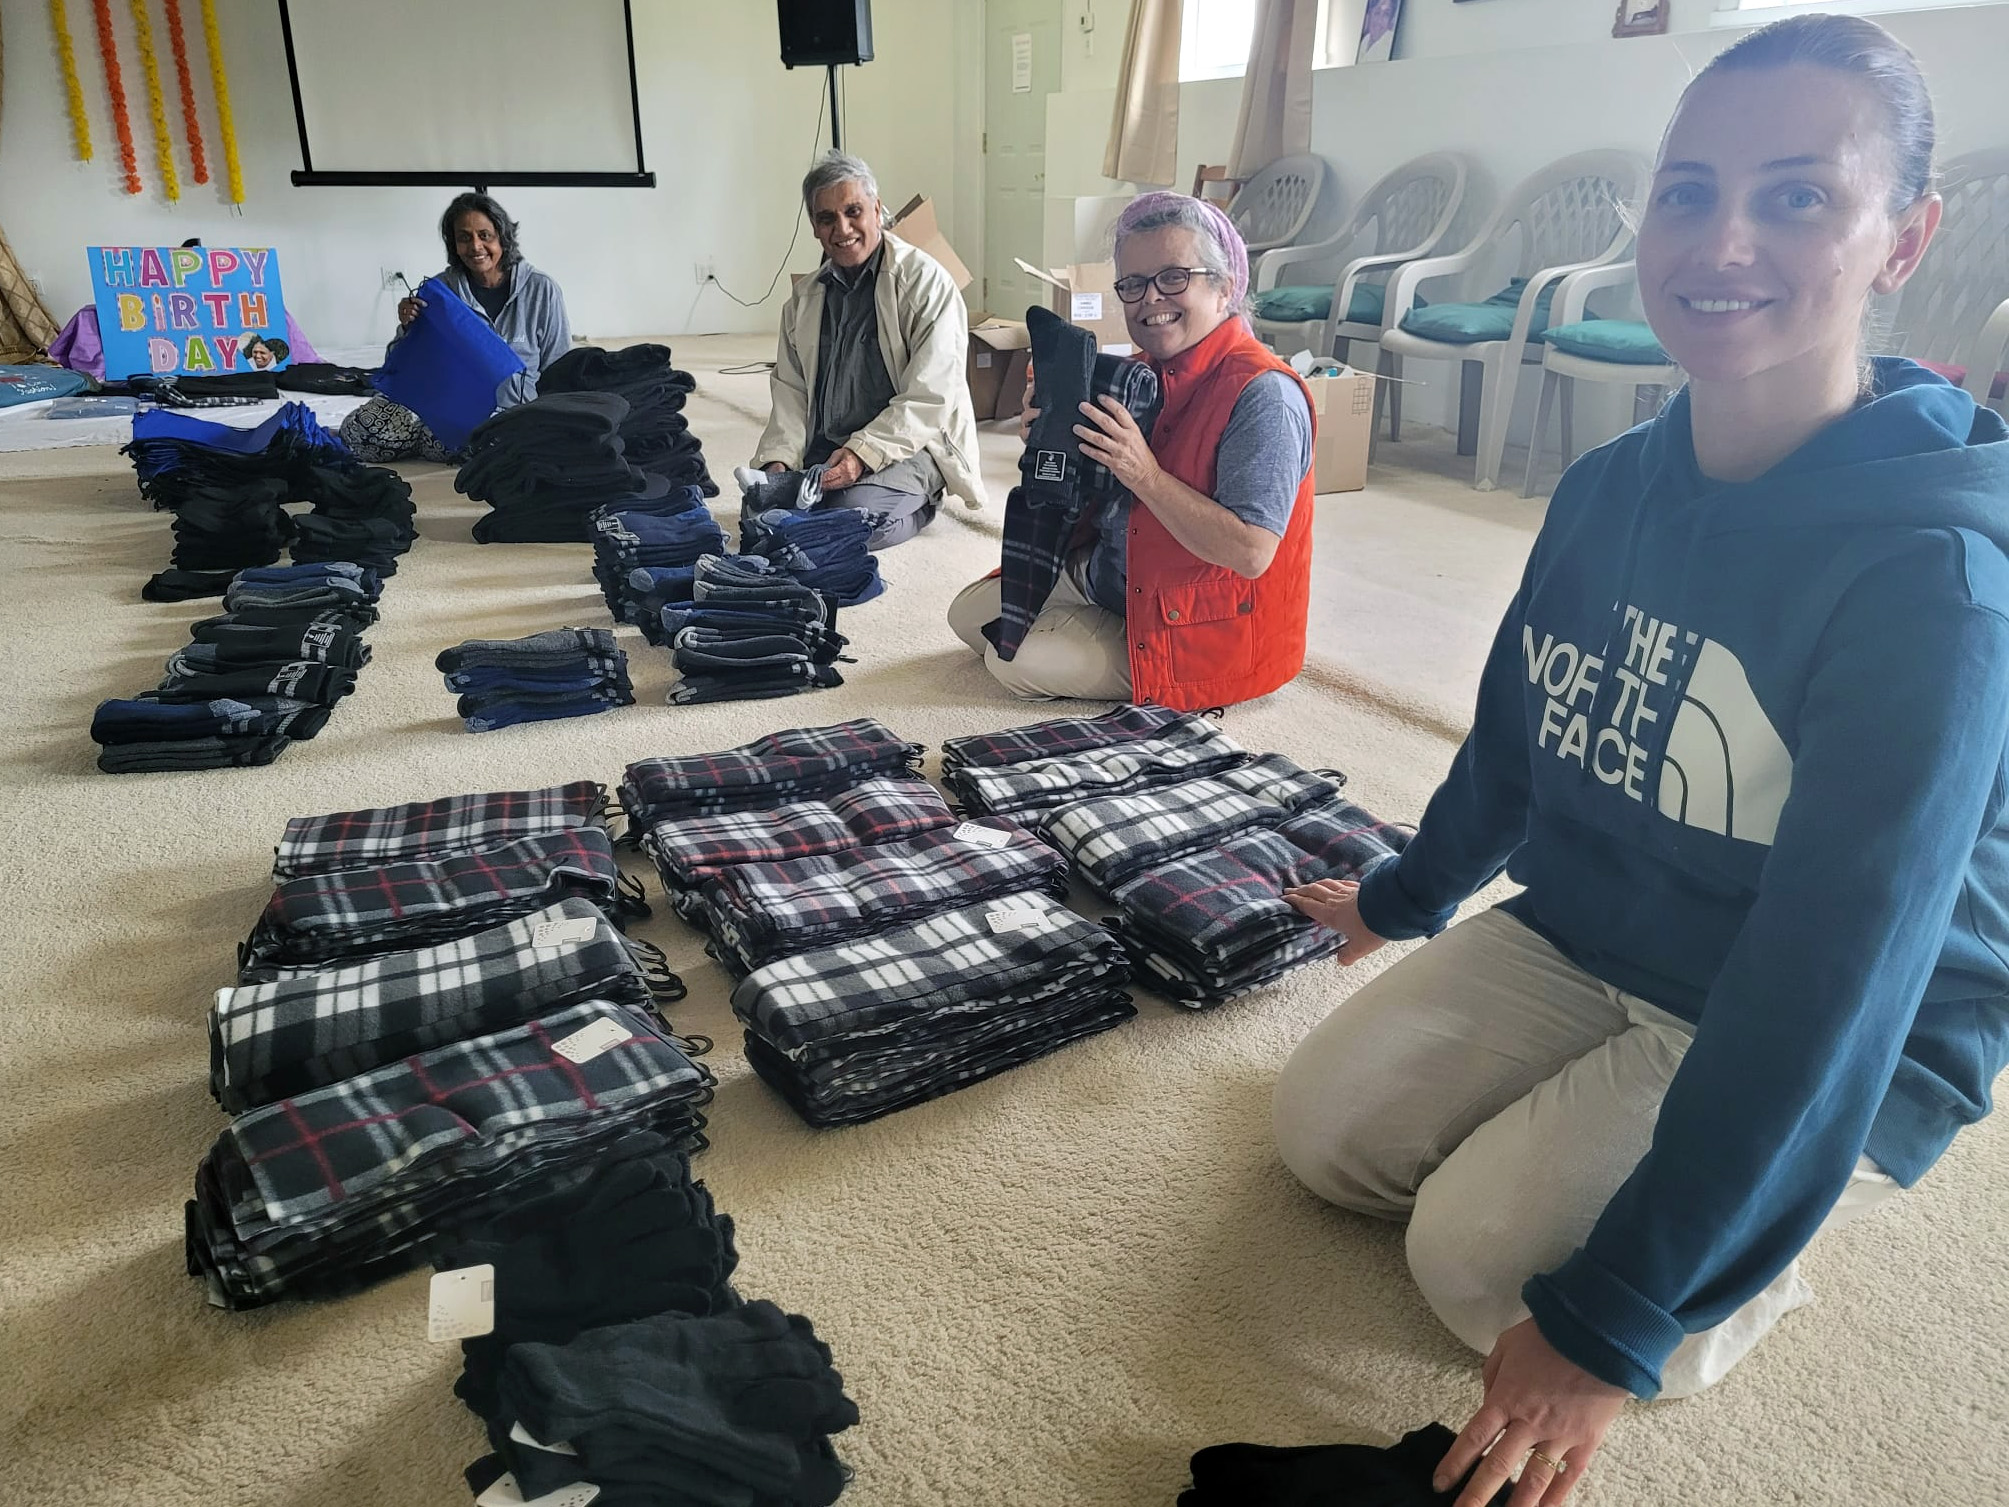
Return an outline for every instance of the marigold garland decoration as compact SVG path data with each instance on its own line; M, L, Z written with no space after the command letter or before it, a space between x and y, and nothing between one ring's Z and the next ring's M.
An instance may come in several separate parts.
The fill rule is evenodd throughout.
M193 181L199 185L209 183L205 148L201 132L179 0L163 0L172 53L175 64L185 129L192 165Z
M51 0L51 16L67 93L75 143L79 159L86 162L93 159L93 148L82 85L78 74L64 0Z
M243 182L220 40L213 0L201 0L205 40L210 62L228 183L229 202L241 204L244 199Z
M157 55L154 47L150 20L145 0L131 0L137 44L147 85L150 113L154 134L158 167L165 197L171 203L179 200L180 190Z
M126 193L136 196L143 191L128 115L109 0L94 0L94 12L110 102L120 147Z

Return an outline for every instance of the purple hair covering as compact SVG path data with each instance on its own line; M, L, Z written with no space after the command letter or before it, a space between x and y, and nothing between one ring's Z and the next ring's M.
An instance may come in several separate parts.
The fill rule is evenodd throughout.
M1124 208L1116 224L1114 234L1117 243L1148 221L1155 222L1150 228L1174 225L1173 215L1190 205L1196 210L1226 259L1231 282L1231 304L1239 306L1248 291L1249 281L1248 258L1245 243L1227 214L1217 206L1204 200L1170 191L1154 191L1140 195Z

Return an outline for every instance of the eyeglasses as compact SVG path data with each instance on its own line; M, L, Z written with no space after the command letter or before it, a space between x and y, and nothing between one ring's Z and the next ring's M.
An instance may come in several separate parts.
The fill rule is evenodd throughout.
M1161 294L1170 297L1184 293L1194 276L1218 276L1214 269L1203 267L1179 267L1175 266L1162 269L1150 277L1135 274L1118 279L1113 286L1117 296L1124 304L1134 304L1143 300L1148 287L1155 286Z

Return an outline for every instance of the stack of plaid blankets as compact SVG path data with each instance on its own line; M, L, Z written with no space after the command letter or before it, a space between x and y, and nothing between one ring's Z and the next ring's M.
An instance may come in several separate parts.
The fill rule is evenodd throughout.
M709 934L708 950L741 980L732 997L752 1067L812 1125L854 1124L946 1093L1116 1024L1135 1012L1122 988L1130 968L1116 939L1060 906L1068 878L1065 858L1011 819L989 818L958 823L938 791L912 773L922 751L870 718L836 726L790 730L723 753L642 761L629 767L620 797L679 914Z
M212 1303L235 1308L353 1288L420 1263L441 1239L530 1199L583 1187L595 1162L640 1133L673 1152L699 1145L712 1078L658 1014L684 991L658 951L619 935L618 924L647 910L612 859L604 786L581 781L540 789L477 794L289 821L274 858L274 893L242 951L239 985L219 991L210 1019L212 1093L236 1118L201 1162L186 1219L188 1271L205 1279Z

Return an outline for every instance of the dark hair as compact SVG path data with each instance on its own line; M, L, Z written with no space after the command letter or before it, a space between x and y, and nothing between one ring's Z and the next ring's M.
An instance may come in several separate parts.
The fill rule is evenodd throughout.
M276 361L285 361L290 355L290 347L286 339L272 338L260 341L272 353Z
M1914 55L1886 29L1864 18L1837 14L1806 14L1779 21L1746 35L1707 64L1694 83L1722 69L1756 70L1805 63L1859 78L1875 93L1885 112L1885 136L1890 145L1893 188L1889 211L1899 214L1934 189L1935 118L1929 91Z
M463 268L455 247L455 230L458 219L468 212L479 212L488 218L495 227L502 249L501 262L504 272L512 269L522 260L518 242L518 226L496 200L487 194L469 191L458 195L449 203L440 221L440 231L445 249L448 269Z

